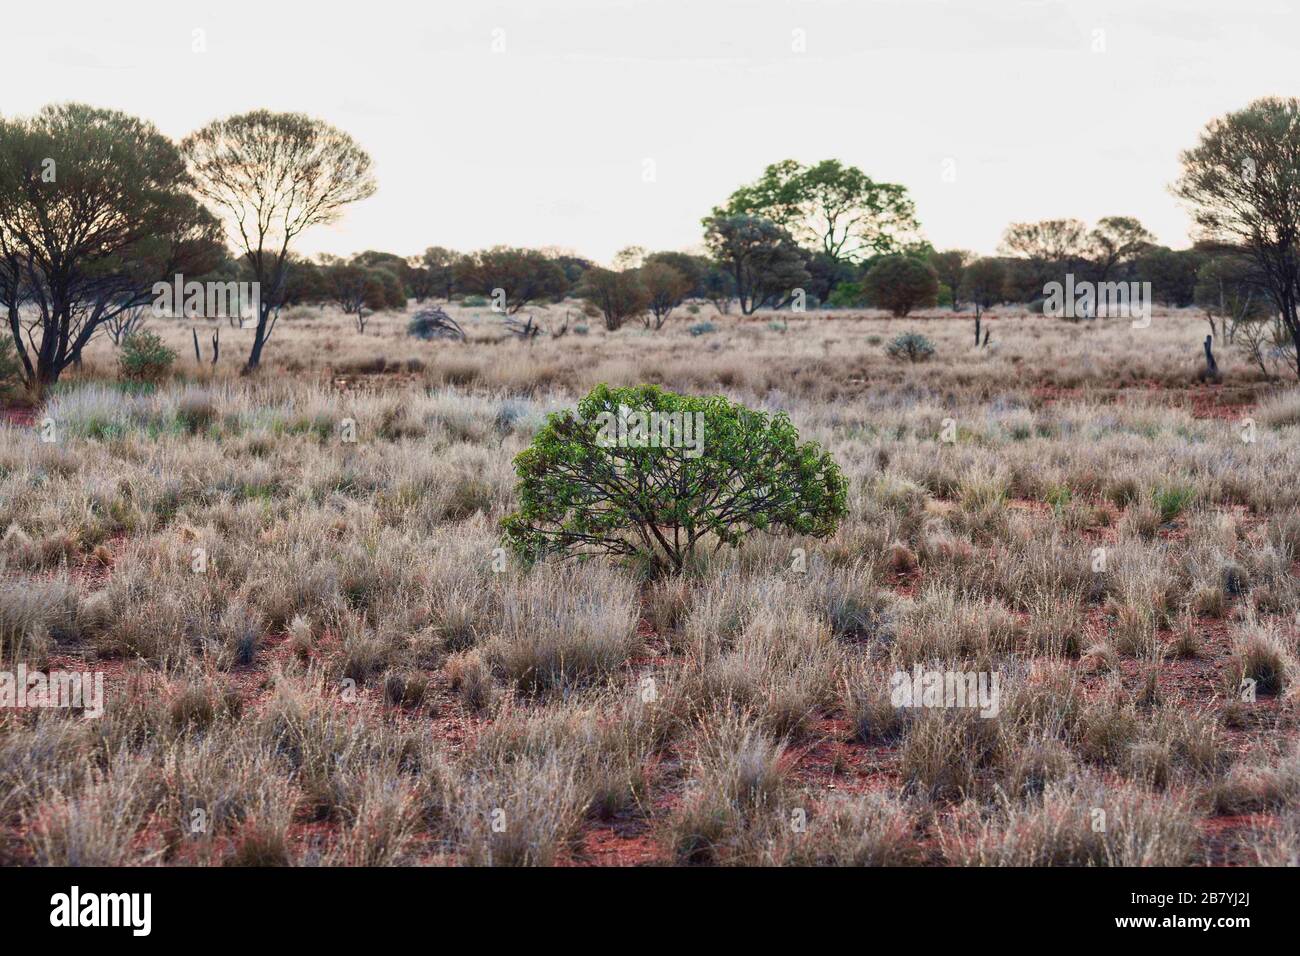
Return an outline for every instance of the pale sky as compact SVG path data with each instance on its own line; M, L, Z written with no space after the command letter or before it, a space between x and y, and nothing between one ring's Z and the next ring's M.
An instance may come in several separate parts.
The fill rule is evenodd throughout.
M2 28L0 114L27 114L50 102L76 100L144 116L176 140L213 118L260 107L317 115L349 132L374 157L378 194L349 208L341 223L304 234L298 251L346 254L370 248L410 255L434 244L467 250L495 244L565 247L604 262L626 245L679 250L699 245L701 217L774 160L837 158L911 191L925 236L937 246L992 252L1010 221L1135 214L1167 245L1187 245L1189 220L1167 188L1177 175L1178 157L1208 120L1262 95L1299 95L1300 4L1293 0L951 0L524 0L161 2L7 3ZM198 29L207 50L194 51Z

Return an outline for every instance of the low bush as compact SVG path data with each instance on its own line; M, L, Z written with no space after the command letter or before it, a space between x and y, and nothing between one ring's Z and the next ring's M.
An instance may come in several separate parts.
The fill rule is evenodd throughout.
M917 333L907 333L897 337L890 342L886 348L887 354L892 358L898 360L906 360L912 363L925 362L935 355L935 348L932 342L924 336Z
M799 444L797 432L784 413L772 415L753 411L722 397L682 396L649 385L621 388L599 385L573 410L551 415L531 446L515 458L521 509L504 520L503 527L514 548L529 560L546 555L615 554L645 558L655 566L681 570L701 540L736 546L752 531L779 531L821 537L830 536L846 513L847 482L834 460L815 443Z
M138 330L124 339L119 356L120 377L130 382L156 384L167 378L178 354L165 345L156 333L146 330Z

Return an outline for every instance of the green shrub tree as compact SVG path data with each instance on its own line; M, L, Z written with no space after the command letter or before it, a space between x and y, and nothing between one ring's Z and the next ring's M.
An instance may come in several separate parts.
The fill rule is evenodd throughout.
M157 384L167 378L178 354L163 343L159 336L148 330L136 330L124 338L118 358L121 376L124 380L137 383Z
M874 306L888 310L896 317L906 316L915 308L933 305L937 300L938 280L933 270L924 262L909 256L895 255L880 258L870 269L863 280L863 289L868 299Z
M552 414L529 448L515 458L520 508L502 522L509 543L529 561L548 555L576 556L596 554L639 556L661 569L682 570L700 543L735 546L753 531L828 537L846 514L847 482L832 457L814 442L802 443L785 413L768 415L718 397L682 396L647 385L619 389L600 384L572 410ZM675 442L665 422L681 422Z
M627 322L644 314L650 304L649 296L636 269L619 271L597 266L586 271L576 291L579 298L583 300L589 313L593 315L601 315L608 331L616 331Z
M838 262L855 262L872 255L896 252L908 247L919 231L914 204L902 185L875 182L860 169L834 160L824 160L808 167L791 159L769 165L758 180L735 191L724 206L712 210L715 219L743 215L765 218L788 231L805 250L821 253Z

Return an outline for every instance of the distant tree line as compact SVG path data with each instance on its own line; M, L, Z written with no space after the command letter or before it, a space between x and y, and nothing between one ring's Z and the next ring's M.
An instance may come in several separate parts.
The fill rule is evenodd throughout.
M432 299L477 299L508 316L528 307L573 298L612 331L630 323L659 330L687 303L712 302L721 312L873 305L900 315L937 304L980 313L1005 302L1040 304L1047 284L1066 275L1095 282L1148 282L1157 304L1200 307L1219 340L1240 344L1269 375L1284 365L1300 372L1300 100L1265 99L1209 124L1196 147L1186 152L1176 193L1192 207L1200 233L1190 249L1165 248L1132 216L1108 216L1091 227L1073 218L1010 224L995 257L934 248L923 238L908 191L836 160L775 162L704 217L701 252L623 250L608 268L562 250L496 247L465 253L434 245L415 257L370 250L348 258L305 259L292 248L305 229L335 221L347 206L374 194L370 157L343 131L301 114L256 111L215 121L173 144L151 124L123 113L76 104L49 106L30 118L0 118L0 313L8 328L0 363L37 395L55 383L101 331L118 344L138 332L155 284L179 274L201 281L254 281L261 290L256 315L238 317L254 331L245 369L255 371L285 306L333 303L353 318L362 334L374 313Z

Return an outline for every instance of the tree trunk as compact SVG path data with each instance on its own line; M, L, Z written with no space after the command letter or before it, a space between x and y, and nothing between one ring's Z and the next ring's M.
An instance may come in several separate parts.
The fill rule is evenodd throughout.
M1207 335L1204 341L1204 348L1207 365L1207 378L1213 379L1218 377L1218 373L1217 364L1212 351L1212 347L1213 335Z
M43 400L51 388L56 384L59 377L59 369L55 363L47 360L46 356L42 353L36 369L35 392L36 397Z
M1285 296L1281 304L1281 319L1291 336L1295 351L1295 368L1297 379L1300 379L1300 319L1297 315L1296 303L1293 297Z
M259 303L259 313L258 322L255 332L254 342L244 369L245 374L256 371L260 365L260 360L266 341L266 332L269 322L271 309L269 303Z

